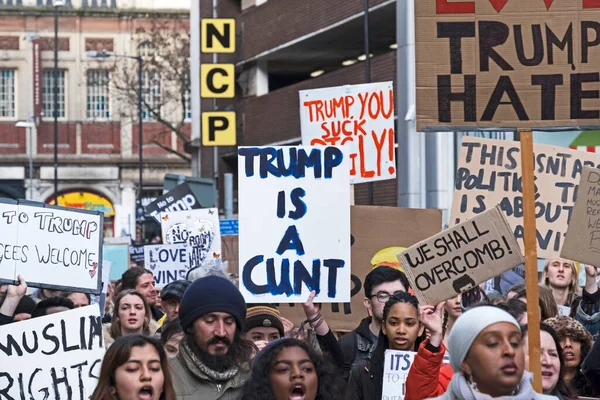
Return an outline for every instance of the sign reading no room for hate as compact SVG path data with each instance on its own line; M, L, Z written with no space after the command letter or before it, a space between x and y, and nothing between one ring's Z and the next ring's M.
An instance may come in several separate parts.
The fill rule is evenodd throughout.
M600 60L600 3L595 0L419 0L415 2L416 62L417 130L440 130L440 126L447 126L453 130L473 130L478 127L505 127L518 128L596 126L600 125L600 75L598 71Z
M102 262L103 212L68 209L35 202L0 199L0 274L0 282L15 282L19 274L23 276L30 287L46 288L99 294L101 290Z
M351 295L350 253L350 189L348 161L342 151L336 147L291 147L239 147L238 152L239 184L239 234L240 290L248 303L306 302L311 290L317 290L316 302L349 302Z
M381 180L392 179L396 177L395 150L393 82L384 82L300 91L300 115L303 144L307 146L341 146L349 159L351 184Z

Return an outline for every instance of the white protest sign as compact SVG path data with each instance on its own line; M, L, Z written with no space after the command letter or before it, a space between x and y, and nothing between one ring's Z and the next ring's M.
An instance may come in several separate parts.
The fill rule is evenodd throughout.
M305 302L311 290L317 290L316 302L349 302L351 286L350 261L350 193L348 159L338 147L316 147L290 146L257 148L243 147L238 148L239 188L239 240L240 290L248 303Z
M17 282L17 275L22 275L30 287L44 288L89 293L100 293L102 286L101 278L103 223L103 214L99 212L51 206L35 202L0 199L0 278L0 282Z
M180 280L185 279L188 271L189 260L188 249L190 248L183 244L176 245L148 245L144 247L145 264L145 268L150 270L153 274L157 288L161 288L170 283L176 280Z
M523 263L524 259L519 246L499 205L487 211L416 244L398 254L398 258L415 292L420 304L436 305L440 302L464 292Z
M341 146L349 160L351 184L396 178L395 152L393 82L383 82L356 85L352 85L300 91L300 114L302 141L304 146Z
M200 267L205 263L209 264L221 258L221 242L218 209L214 208L172 212L161 212L161 222L163 243L168 244L184 244L188 246L189 260L189 269Z
M32 399L57 400L64 399L87 400L96 386L104 353L101 318L98 305L92 305L3 326L0 330L0 398L13 399Z
M414 361L416 352L391 350L390 350L389 349L385 351L385 358L382 393L382 400L403 400L405 395L406 387L406 382L409 371Z

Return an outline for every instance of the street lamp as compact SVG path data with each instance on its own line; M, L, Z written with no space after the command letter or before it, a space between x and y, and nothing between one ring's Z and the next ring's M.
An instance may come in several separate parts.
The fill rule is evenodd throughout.
M53 107L54 151L54 198L55 204L58 204L57 194L58 196L58 26L59 8L64 6L64 0L53 0L54 12L54 57L53 80Z
M103 51L87 51L87 58L104 59L112 57L119 58L127 58L136 60L138 64L138 88L137 92L138 108L138 137L139 159L139 188L136 208L137 207L141 207L141 203L143 183L143 179L142 175L143 169L143 155L142 151L143 135L142 95L143 87L142 83L143 77L143 60L141 55L136 56L120 55ZM141 218L143 219L143 213Z
M33 128L36 126L34 121L17 121L16 127L24 128L28 128L29 146L29 188L29 194L30 192L29 200L33 200L33 174L32 153L33 145L32 134ZM55 204L57 204L56 197L55 198Z

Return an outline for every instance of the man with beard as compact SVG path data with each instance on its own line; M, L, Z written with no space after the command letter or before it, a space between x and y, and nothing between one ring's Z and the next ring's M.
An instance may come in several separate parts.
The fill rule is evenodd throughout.
M354 364L364 359L369 357L376 346L379 333L382 323L384 306L388 299L397 292L402 291L407 291L409 287L409 283L407 278L404 273L396 269L386 266L379 266L370 272L365 278L364 285L365 296L363 303L369 312L371 317L364 318L355 330L343 336L340 340L340 344L344 354L343 374L344 379L348 380L350 372Z
M233 400L238 398L242 388L249 375L250 362L254 349L253 343L243 339L241 335L246 316L246 305L243 297L237 288L227 279L215 276L208 276L194 281L184 293L179 309L179 317L185 335L181 342L178 356L171 360L174 386L178 400L202 399L207 400Z

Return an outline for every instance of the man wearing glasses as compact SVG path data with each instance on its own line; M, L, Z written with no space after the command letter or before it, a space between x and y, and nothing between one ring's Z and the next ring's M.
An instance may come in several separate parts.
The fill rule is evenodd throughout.
M365 298L362 302L370 313L371 317L364 318L356 329L340 338L340 344L344 354L343 376L347 380L353 365L361 360L369 357L372 351L376 346L383 319L383 310L386 302L394 293L408 290L409 286L408 280L403 272L387 266L381 266L376 268L367 275L364 282Z

